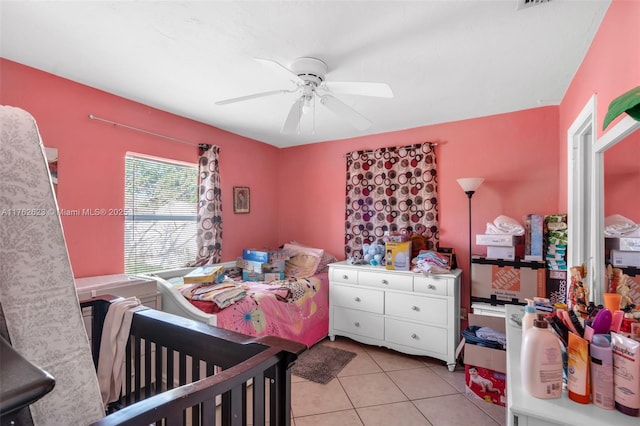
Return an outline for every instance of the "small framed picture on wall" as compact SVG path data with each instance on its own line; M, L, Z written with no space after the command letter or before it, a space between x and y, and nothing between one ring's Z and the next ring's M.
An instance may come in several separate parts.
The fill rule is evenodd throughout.
M234 213L239 214L250 213L250 188L248 187L235 186L233 189L233 195Z

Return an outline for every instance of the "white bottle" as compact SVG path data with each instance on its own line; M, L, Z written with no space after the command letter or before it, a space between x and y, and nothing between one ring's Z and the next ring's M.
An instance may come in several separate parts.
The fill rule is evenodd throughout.
M535 319L532 328L526 332L522 343L521 354L521 376L523 387L531 396L543 399L560 398L562 394L562 385L563 369L560 342L554 333L547 332L548 325L546 321Z
M592 387L592 400L595 405L604 409L611 410L615 409L614 392L613 363L613 358L612 349L609 341L603 334L598 334L593 336L592 342L590 346Z
M526 332L533 327L533 323L536 318L537 317L533 299L524 299L528 302L524 309L524 314L522 318L522 338L524 338Z

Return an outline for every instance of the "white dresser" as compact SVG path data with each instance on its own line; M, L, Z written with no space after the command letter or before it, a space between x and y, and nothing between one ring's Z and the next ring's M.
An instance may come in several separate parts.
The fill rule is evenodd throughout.
M345 336L362 343L387 347L408 354L427 356L445 361L450 371L455 370L455 352L460 339L460 270L455 270L448 274L426 276L422 274L405 271L387 270L384 266L352 265L345 262L329 264L330 297L329 338L334 341L335 336Z

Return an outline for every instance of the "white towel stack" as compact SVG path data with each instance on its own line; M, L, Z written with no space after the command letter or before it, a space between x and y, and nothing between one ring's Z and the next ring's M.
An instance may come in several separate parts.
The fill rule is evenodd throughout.
M613 238L626 237L633 237L640 236L640 226L624 216L617 214L605 217L605 229L604 231L605 237Z
M520 236L524 235L525 231L524 226L514 219L510 217L504 215L500 215L494 219L493 223L487 221L486 234L506 234L511 235Z

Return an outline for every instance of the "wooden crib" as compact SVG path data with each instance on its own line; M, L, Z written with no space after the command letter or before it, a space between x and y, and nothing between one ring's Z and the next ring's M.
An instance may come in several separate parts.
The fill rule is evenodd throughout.
M133 317L125 362L125 379L120 400L108 406L109 415L94 424L99 425L135 425L155 423L159 425L232 425L259 424L290 425L290 369L297 356L306 349L305 345L274 337L253 338L152 309L136 312ZM102 325L110 302L109 298L95 298L80 305L92 308L92 352L97 366Z

